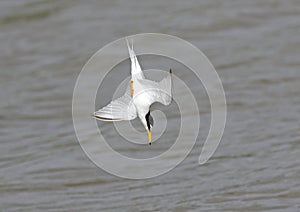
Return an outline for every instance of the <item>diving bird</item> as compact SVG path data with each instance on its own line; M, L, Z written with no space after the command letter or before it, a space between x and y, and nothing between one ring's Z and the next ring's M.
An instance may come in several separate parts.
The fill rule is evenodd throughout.
M169 105L172 100L171 86L172 88L172 70L170 69L168 76L163 79L159 82L154 81L146 79L144 75L135 53L133 49L133 40L130 47L127 38L126 40L131 63L131 78L125 94L121 97L112 101L106 106L100 109L94 113L94 117L98 120L107 121L112 121L133 120L138 116L146 130L148 135L148 139L149 145L151 145L152 139L152 128L154 123L152 117L150 113L150 107L154 102L158 102L164 105Z

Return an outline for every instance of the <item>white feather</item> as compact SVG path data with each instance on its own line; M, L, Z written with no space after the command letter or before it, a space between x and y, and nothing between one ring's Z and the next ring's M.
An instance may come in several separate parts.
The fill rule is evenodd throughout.
M159 102L165 105L169 105L172 100L171 86L172 88L171 70L169 75L159 82L152 81L145 78L135 53L133 50L133 41L132 43L132 47L130 47L127 38L126 40L128 49L131 62L131 72L134 90L133 97L130 96L130 87L128 86L127 90L123 96L117 99L112 101L111 103L99 110L94 113L95 118L105 121L113 121L130 120L134 119L138 116L141 120L145 128L147 129L147 124L145 118L145 116L149 111L150 106L155 102Z

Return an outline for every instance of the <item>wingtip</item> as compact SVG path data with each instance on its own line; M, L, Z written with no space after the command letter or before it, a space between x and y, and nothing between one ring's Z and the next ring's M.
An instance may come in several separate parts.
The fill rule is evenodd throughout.
M91 113L91 117L98 120L101 118L97 116L96 112L95 111L92 115Z
M171 75L172 73L172 71L171 67L169 71L170 73Z
M98 119L95 114L96 113L92 114L91 113L91 118L98 120L96 119Z
M103 117L95 115L94 114L94 118L97 120L106 121L121 121L121 119L116 119Z

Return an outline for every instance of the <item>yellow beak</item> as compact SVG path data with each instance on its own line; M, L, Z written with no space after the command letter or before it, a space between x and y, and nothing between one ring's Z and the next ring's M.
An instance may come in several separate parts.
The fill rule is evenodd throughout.
M147 130L148 135L148 139L149 145L151 145L152 137L152 132L149 130Z

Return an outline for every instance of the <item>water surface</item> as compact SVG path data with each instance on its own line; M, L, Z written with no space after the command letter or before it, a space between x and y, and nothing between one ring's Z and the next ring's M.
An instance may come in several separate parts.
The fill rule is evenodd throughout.
M300 100L299 96L300 86L300 39L300 3L296 0L210 1L126 1L92 1L6 0L0 2L0 98L0 137L1 141L0 156L0 206L3 211L156 211L295 211L299 211L300 183L300 133L299 128ZM73 128L71 113L72 93L76 78L85 62L100 48L114 40L134 33L157 32L178 36L194 44L204 52L215 66L222 80L226 92L228 107L228 118L224 136L213 158L205 165L199 166L197 162L210 122L210 107L203 87L193 84L193 78L189 75L182 76L198 94L200 98L201 126L199 140L188 158L171 172L157 178L146 180L126 180L115 177L99 169L87 158L77 142ZM146 67L156 58L144 57ZM129 154L140 154L129 149L122 149ZM161 151L154 147L148 151ZM170 139L177 134L170 133ZM111 140L117 141L111 133ZM102 125L105 129L111 126Z

